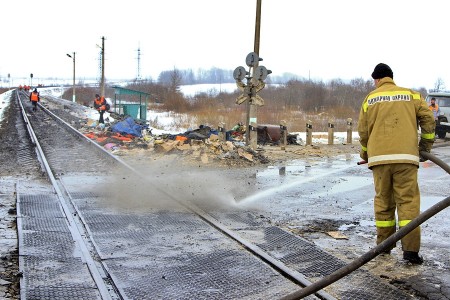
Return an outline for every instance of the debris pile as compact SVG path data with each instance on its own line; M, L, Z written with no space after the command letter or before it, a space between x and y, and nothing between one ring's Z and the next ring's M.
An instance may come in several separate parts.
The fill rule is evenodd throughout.
M152 130L146 125L139 124L131 116L121 121L109 124L97 124L95 120L88 119L85 125L80 130L87 137L111 152L117 155L125 155L125 152L134 149L145 149L151 151L156 155L177 154L188 160L201 161L204 165L214 161L224 161L228 165L240 164L244 163L250 165L260 163L265 164L269 162L269 159L261 153L252 149L244 144L241 139L231 140L225 141L219 137L218 131L208 126L201 125L196 129L177 134L162 134L158 135L152 134Z

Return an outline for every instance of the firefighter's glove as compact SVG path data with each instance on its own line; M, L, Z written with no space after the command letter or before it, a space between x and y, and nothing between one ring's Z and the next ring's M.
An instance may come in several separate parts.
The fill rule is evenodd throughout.
M368 158L367 151L361 150L360 151L360 156L364 161L368 162Z
M434 140L423 139L422 137L419 142L419 161L422 162L428 161L427 160L427 159L421 155L420 154L421 151L430 153Z
M419 152L421 151L430 152L433 144L434 142L434 140L432 140L421 138L419 142Z
M419 162L423 162L427 161L427 159L423 157L423 156L419 154Z

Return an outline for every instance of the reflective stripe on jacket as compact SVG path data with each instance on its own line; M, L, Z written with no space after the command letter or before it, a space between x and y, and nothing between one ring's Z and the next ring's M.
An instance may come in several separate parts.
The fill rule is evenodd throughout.
M389 77L385 77L380 80L377 88L368 95L363 102L360 112L358 126L358 131L361 145L363 150L367 152L369 168L376 165L395 163L408 163L419 165L418 124L420 125L421 131L421 139L432 144L434 140L435 121L433 114L428 108L427 104L419 93L409 89L396 86L393 80Z

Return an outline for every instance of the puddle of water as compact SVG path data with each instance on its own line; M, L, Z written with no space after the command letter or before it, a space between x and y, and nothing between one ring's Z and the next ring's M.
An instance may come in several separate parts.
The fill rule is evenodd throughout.
M263 177L261 178L269 177L273 177L281 175L287 175L285 174L292 175L298 175L304 172L305 170L305 166L303 165L288 165L284 166L270 166L264 170L258 173L258 177Z
M341 225L338 229L340 231L345 231L353 227L357 227L355 226L362 227L375 227L375 222L372 220L360 220L358 225L354 224L345 224Z
M350 177L351 176L347 177L339 177L339 182L331 187L331 189L327 191L321 192L316 194L317 196L330 195L338 193L342 193L358 189L373 184L373 180L372 177L354 177L356 176Z
M335 173L344 171L347 169L354 168L356 165L348 165L344 167L340 166L339 168L332 170L325 168L315 169L314 172L316 173L315 175L309 174L310 176L306 177L308 172L305 172L305 177L299 178L298 177L291 181L290 182L282 183L280 185L270 188L249 196L237 202L239 205L248 204L266 198L275 194L279 192L288 190L304 183L316 180L323 177L331 175ZM278 170L272 168L265 171L274 173L275 171L278 175ZM262 172L261 176L265 176Z
M422 193L421 198L421 212L422 212L428 209L440 201L445 199L445 197L431 196L424 196Z
M360 226L375 226L375 221L373 220L360 220L359 223Z

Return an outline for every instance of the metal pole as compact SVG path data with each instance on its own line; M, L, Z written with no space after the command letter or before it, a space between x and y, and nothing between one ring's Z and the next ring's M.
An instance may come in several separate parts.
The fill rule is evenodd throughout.
M75 52L73 52L73 102L76 102L75 85Z
M101 60L101 72L102 70L101 79L101 96L104 97L105 95L105 73L104 69L105 65L105 52L104 43L105 37L102 37L102 44L101 51L102 55Z

